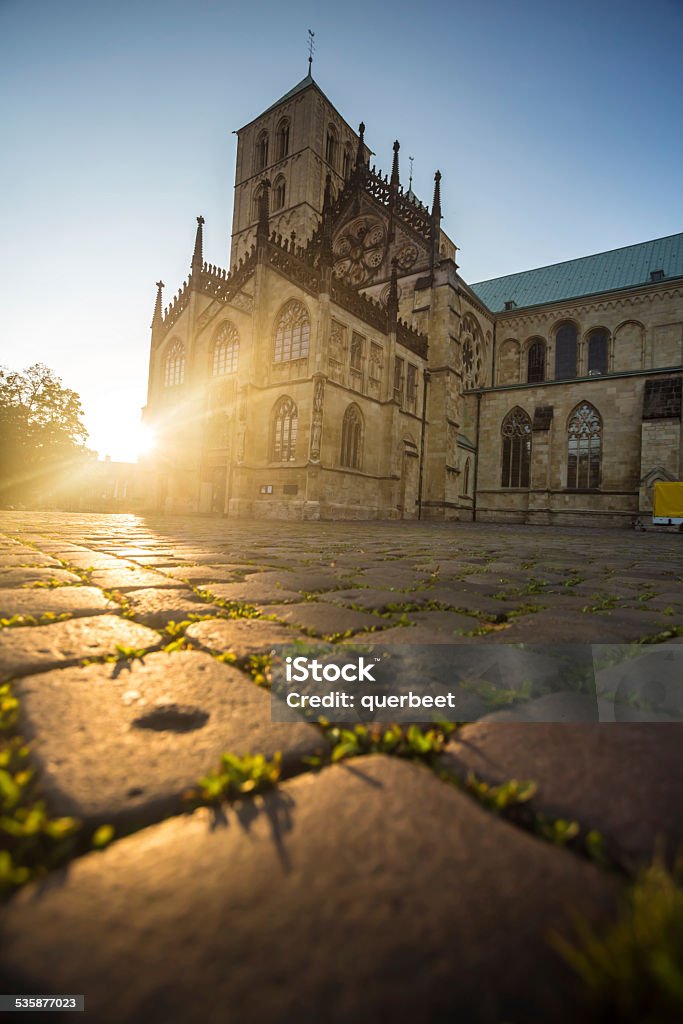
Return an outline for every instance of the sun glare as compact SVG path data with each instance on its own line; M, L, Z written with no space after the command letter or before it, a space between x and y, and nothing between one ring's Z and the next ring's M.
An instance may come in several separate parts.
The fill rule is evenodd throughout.
M148 455L153 451L156 445L156 438L154 433L148 425L139 422L117 423L113 430L110 421L106 420L92 430L89 443L91 447L98 451L100 459L110 457L113 461L134 462L140 457Z
M140 423L137 428L136 447L138 455L145 455L150 454L155 447L156 439L153 431L147 424Z

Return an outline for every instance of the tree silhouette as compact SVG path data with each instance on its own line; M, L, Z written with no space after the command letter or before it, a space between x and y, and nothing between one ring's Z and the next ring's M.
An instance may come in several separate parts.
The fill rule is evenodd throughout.
M61 380L45 365L37 363L20 372L0 368L0 500L4 503L49 501L68 491L90 454L85 444L88 435L82 420L83 412L79 395L74 391L64 387Z

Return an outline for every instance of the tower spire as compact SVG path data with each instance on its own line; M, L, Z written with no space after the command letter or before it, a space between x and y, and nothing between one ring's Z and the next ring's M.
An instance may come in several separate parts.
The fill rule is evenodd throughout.
M161 279L156 283L157 291L151 328L153 332L162 325L162 291L165 286L163 281Z
M195 242L191 266L192 273L200 274L203 266L203 226L205 222L203 216L196 217L197 222L197 226Z
M399 185L399 155L400 144L398 140L396 140L393 145L393 162L390 183L392 187L397 189Z

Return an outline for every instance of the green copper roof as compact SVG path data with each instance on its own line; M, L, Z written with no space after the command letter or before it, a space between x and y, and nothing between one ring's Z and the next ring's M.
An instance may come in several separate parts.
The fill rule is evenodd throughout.
M651 272L664 271L664 280L683 277L683 233L673 235L578 259L485 281L470 285L474 292L492 312L504 311L506 301L514 301L517 307L527 307L652 283Z

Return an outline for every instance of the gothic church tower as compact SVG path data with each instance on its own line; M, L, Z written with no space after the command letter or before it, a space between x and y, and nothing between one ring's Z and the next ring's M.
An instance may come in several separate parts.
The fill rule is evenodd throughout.
M319 225L322 214L326 175L331 174L333 194L337 194L350 174L355 160L358 137L329 101L312 77L310 73L263 113L238 131L238 136L230 265L234 267L238 260L247 253L256 239L256 229L259 217L259 195L265 180L270 182L270 228L284 237L290 237L293 230L300 245L305 244ZM370 151L366 149L365 156L369 159Z

